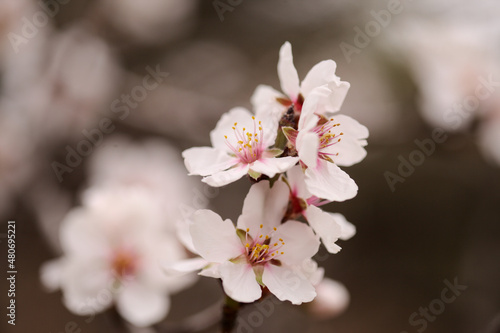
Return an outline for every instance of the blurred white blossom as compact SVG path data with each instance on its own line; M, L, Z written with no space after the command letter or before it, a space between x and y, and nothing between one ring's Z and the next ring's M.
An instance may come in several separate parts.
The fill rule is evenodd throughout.
M167 219L149 193L140 187L92 188L84 193L82 207L75 208L68 213L60 228L60 241L65 255L42 266L42 282L50 289L62 288L64 304L75 314L86 315L101 312L115 304L118 311L126 320L137 326L148 326L159 321L168 313L170 306L169 295L190 285L193 281L193 276L185 276L181 278L166 276L160 267L162 263L186 259L186 252L173 234L166 231L165 224Z

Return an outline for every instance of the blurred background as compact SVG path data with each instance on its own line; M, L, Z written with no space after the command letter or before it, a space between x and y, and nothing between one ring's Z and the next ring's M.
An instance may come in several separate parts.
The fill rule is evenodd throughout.
M89 323L68 311L61 302L61 292L47 293L40 282L40 264L61 255L58 229L66 214L81 203L81 192L120 172L120 163L107 158L113 151L157 141L172 148L178 160L167 162L152 157L163 152L152 149L122 162L154 175L171 162L181 167L180 152L188 147L209 145L209 135L220 116L234 106L250 107L250 98L258 83L280 88L276 70L279 48L286 41L292 42L295 64L301 79L316 62L332 58L338 63L337 75L352 85L341 112L354 117L370 129L368 156L363 162L346 170L360 187L358 196L347 202L330 204L326 209L344 214L357 228L357 236L342 245L343 251L320 262L327 276L343 283L351 293L350 307L334 319L314 320L303 308L281 303L260 327L251 327L251 332L409 332L500 333L500 49L500 5L497 1L425 0L413 1L283 0L263 1L127 0L0 0L0 222L1 276L6 276L7 220L17 221L17 326L8 325L2 313L0 332L67 332L67 322L75 322L82 332L120 332L104 312ZM200 279L195 286L174 296L167 322L175 322L218 301L222 294L216 279ZM211 193L209 206L225 218L237 219L250 183L241 181ZM409 322L413 313L441 298L441 290L456 279L468 288L424 327ZM194 197L202 183L193 177L182 186ZM7 283L1 282L0 309L7 307ZM98 144L85 146L81 142L91 137ZM67 158L79 149L85 153Z

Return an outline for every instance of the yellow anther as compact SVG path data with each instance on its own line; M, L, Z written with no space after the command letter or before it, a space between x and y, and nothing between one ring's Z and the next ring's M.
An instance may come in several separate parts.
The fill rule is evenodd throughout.
M341 131L340 135L344 135L343 131L342 133Z
M282 256L284 253L285 252L281 252Z
M259 238L262 238L263 236L264 235L260 235Z
M252 119L255 120L255 118L256 117L252 116Z
M278 229L275 227L272 229L275 231Z
M247 244L244 246L248 248L249 247L249 243L245 243Z
M270 238L269 237L267 234L265 237L266 240Z
M261 223L260 228L263 228L263 224L262 225Z
M277 246L278 244L279 243L275 243L274 246Z
M228 136L224 135L225 139L227 139L227 137Z
M281 238L278 239L282 242L283 242L283 239Z
M236 123L235 121L234 126L237 126L237 122Z
M233 130L235 130L235 127L232 127Z

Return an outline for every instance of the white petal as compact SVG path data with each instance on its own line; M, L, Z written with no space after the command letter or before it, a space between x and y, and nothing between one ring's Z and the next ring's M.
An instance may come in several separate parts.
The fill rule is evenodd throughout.
M293 100L295 101L298 96L299 92L299 79L298 74L294 66L293 62L293 58L291 45L289 42L285 42L281 48L279 53L278 70L278 75L280 80L282 91L287 95Z
M316 126L320 118L316 115L321 115L325 113L325 101L327 101L328 97L331 93L330 89L326 86L321 86L311 91L307 97L304 101L302 108L301 114L298 125L298 130L303 131L310 130Z
M73 313L80 315L85 315L98 313L103 311L109 307L112 303L117 290L112 286L113 278L111 273L105 263L91 258L82 259L78 258L68 258L67 265L65 268L61 288L64 296L63 301L67 308Z
M216 278L218 279L221 278L220 271L219 273L219 268L221 264L217 263L211 263L198 273L198 275L207 277Z
M341 237L342 232L341 226L337 223L333 216L328 213L323 211L319 208L315 206L309 206L305 212L305 216L308 222L314 230L320 237L326 249L331 253L338 253L341 249L341 247L334 243Z
M301 84L301 91L305 98L313 89L331 82L339 82L340 78L335 75L335 73L337 66L334 60L326 60L320 62L314 66L313 66L304 79Z
M318 162L319 142L319 138L317 134L313 132L299 132L297 139L297 146L296 146L300 160L310 168L316 168Z
M305 302L310 302L316 297L316 293L315 289L307 277L299 268L295 267L268 265L266 265L262 277L263 282L272 294L273 293L280 301L289 301L296 305L299 305Z
M121 316L134 325L138 327L143 327L150 326L162 320L168 312L170 307L170 300L168 296L163 294L161 291L144 286L137 283L131 282L124 287L117 297L117 309Z
M303 171L301 166L297 165L287 171L287 180L290 186L292 192L295 196L299 198L306 199L310 198L312 195L307 188L305 181L304 171Z
M308 168L305 172L305 181L308 189L311 193L319 198L325 199L331 201L336 201L341 202L352 198L356 196L358 189L357 185L347 174L334 164L326 161L320 160L316 169Z
M341 234L339 238L342 240L347 240L353 237L356 233L356 228L352 223L348 222L344 216L345 215L343 215L339 213L330 213L330 214L340 226L341 228Z
M61 282L62 282L65 259L64 257L56 259L43 263L40 269L40 273L41 281L43 285L48 291L52 292L58 290L61 286Z
M202 258L191 258L193 259L188 259L170 263L163 265L163 268L166 274L172 276L177 276L182 275L200 270L206 266L210 263L208 261Z
M318 295L309 306L308 309L312 314L318 318L323 319L331 318L337 316L345 310L349 304L350 300L350 296L346 287L338 282L325 277L316 287L316 290Z
M279 251L284 253L279 255L278 259L282 262L289 265L299 264L315 255L318 251L320 243L319 238L307 224L296 221L287 221L279 226L271 239L271 243L278 242L278 239L283 239L285 245L283 245Z
M243 247L236 233L233 223L228 219L224 220L217 214L209 210L200 210L193 214L193 222L190 226L190 232L192 236L194 247L201 256L210 262L216 262L220 263L232 258L239 256L243 251Z
M249 167L248 163L244 165L240 164L235 167L225 171L221 171L211 175L202 179L202 181L213 187L218 187L226 185L235 181L241 178L248 173Z
M300 160L296 157L286 156L288 157L274 158L262 158L254 163L249 167L254 171L264 174L270 177L270 178L274 177L277 173L281 173L285 172L296 164Z
M276 182L271 189L268 181L261 181L252 185L244 201L242 213L238 219L237 225L239 229L245 230L249 227L251 236L256 237L257 233L265 234L269 234L273 227L279 226L288 206L289 194L289 188L282 182ZM262 230L260 227L261 223L263 226Z
M94 216L87 210L83 208L75 208L68 213L61 224L60 231L60 235L61 245L65 254L69 255L73 254L89 256L94 255L100 255L104 254L108 251L109 247L106 237L100 229L92 222L97 220L98 221L103 218L100 216Z
M279 98L286 98L283 94L271 87L266 85L259 85L254 92L251 98L251 102L256 115L256 119L272 119L274 123L278 123L286 109L286 107L281 104L276 100Z
M231 262L226 262L220 266L219 269L223 283L223 287L226 294L233 299L239 302L250 303L260 298L262 293L261 288L256 279L255 274L251 265L247 263L236 264Z
M336 127L346 135L358 139L367 139L369 135L369 132L368 128L361 124L353 118L342 114L340 114L333 116L336 122L340 123L340 127Z
M335 112L339 111L344 101L350 87L350 83L344 81L336 82L334 81L329 84L328 87L331 91L331 92L328 98L330 103L325 107L327 111L331 112Z
M190 175L196 175L207 176L220 171L228 169L238 163L238 159L229 155L226 151L209 147L195 147L183 151L182 156L183 156L185 165Z

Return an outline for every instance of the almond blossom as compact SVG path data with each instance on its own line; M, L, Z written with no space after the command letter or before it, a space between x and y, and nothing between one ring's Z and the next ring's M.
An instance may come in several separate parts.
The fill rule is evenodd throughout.
M293 62L292 48L290 43L286 41L280 49L278 65L278 73L283 93L281 93L269 86L263 85L258 86L251 99L253 105L256 111L257 116L265 115L279 121L288 108L292 107L295 112L300 114L304 102L315 88L322 86L326 86L329 90L328 94L324 96L323 103L326 111L331 112L335 112L339 110L343 102L350 87L349 83L341 80L335 73L337 65L334 60L328 60L322 61L314 66L308 73L302 82L299 84L299 77Z
M204 177L202 181L214 187L223 186L239 179L247 174L256 179L263 174L273 178L277 173L284 172L297 163L298 157L288 157L276 158L283 152L278 149L269 149L275 142L278 124L271 122L269 118L258 120L246 109L238 107L223 115L210 135L213 147L196 147L188 149L183 152L186 167L191 175L200 175Z
M283 130L291 147L295 149L305 170L305 182L309 191L315 196L332 201L342 201L353 198L357 193L357 184L338 166L350 166L361 161L366 155L365 148L368 129L352 118L344 115L338 115L329 119L324 117L324 107L321 101L330 91L327 87L323 86L315 89L304 103L299 121L297 130L291 127L284 127Z
M60 229L61 245L64 253L62 257L46 263L42 267L42 283L51 290L62 289L64 305L72 312L79 315L94 314L105 310L115 304L120 315L135 326L149 326L161 320L167 313L170 307L169 295L188 286L194 281L192 275L181 278L164 276L159 263L182 260L186 257L184 249L172 234L163 231L163 215L148 193L138 188L93 189L85 192L82 207L76 208L68 213Z
M263 288L266 288L278 298L283 301L287 300L295 304L312 301L316 295L315 289L309 278L310 273L306 265L317 252L319 247L319 240L310 227L298 221L288 221L281 223L288 204L288 187L282 182L276 182L271 189L268 181L262 181L252 186L245 200L242 214L238 219L236 228L230 219L224 220L217 214L209 210L199 210L193 215L190 230L194 247L202 259L194 259L169 266L170 270L187 271L204 267L203 275L221 278L225 293L235 301L248 303L261 299Z
M348 222L342 214L325 212L318 207L330 202L321 199L311 194L307 188L302 170L298 165L287 171L287 176L285 180L290 189L289 199L290 203L287 212L288 218L296 218L304 216L317 235L321 238L323 244L330 253L338 253L341 248L335 243L338 239L347 240L354 236L356 232L355 226Z

